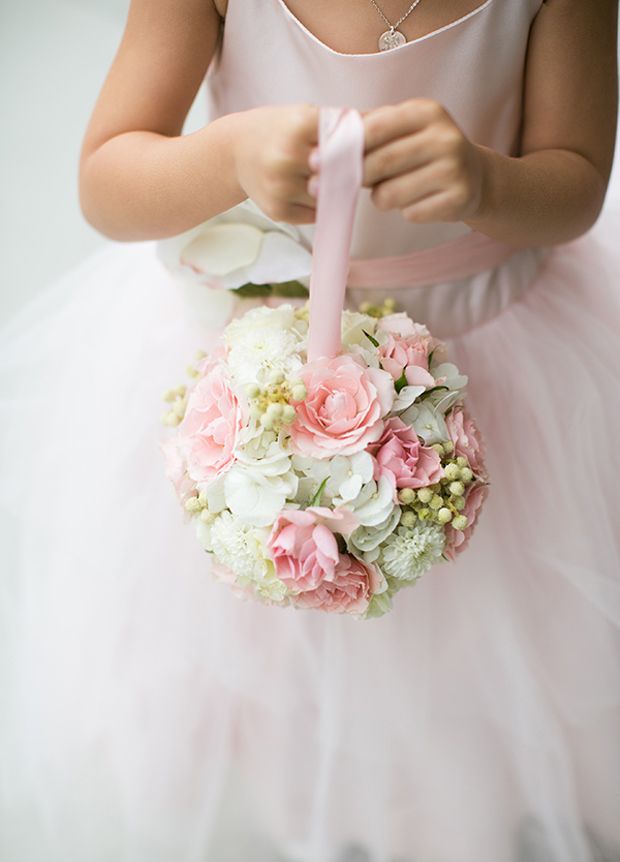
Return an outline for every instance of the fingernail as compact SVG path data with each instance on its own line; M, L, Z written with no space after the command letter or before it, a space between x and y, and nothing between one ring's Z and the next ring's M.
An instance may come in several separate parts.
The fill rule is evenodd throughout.
M309 179L307 187L308 192L311 196L316 198L318 194L318 188L319 184L318 177L315 175Z
M311 169L317 171L320 165L319 151L317 147L311 150L309 155L308 162Z

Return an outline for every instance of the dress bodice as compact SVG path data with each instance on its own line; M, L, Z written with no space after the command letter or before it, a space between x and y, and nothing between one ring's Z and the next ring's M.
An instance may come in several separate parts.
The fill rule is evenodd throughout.
M487 0L467 15L439 29L389 52L366 54L344 54L331 49L310 32L290 11L283 0L230 0L221 49L206 78L209 118L262 105L307 102L320 105L343 105L365 110L414 97L428 97L444 105L471 140L507 154L518 154L523 94L524 68L530 27L542 0ZM372 205L368 190L362 190L353 237L352 257L370 258L397 255L447 242L470 231L464 224L411 225L397 212L380 212ZM302 232L311 241L313 227L303 226Z
M296 18L283 0L229 0L222 41L206 76L207 119L268 104L312 103L317 105L348 106L363 110L416 97L430 98L444 105L471 140L506 154L519 154L527 50L531 25L543 0L486 0L468 14L432 32L390 51L365 54L342 54L323 43ZM354 306L364 300L380 302L387 295L396 297L398 304L442 339L459 335L498 315L533 284L545 254L545 249L522 249L504 260L489 260L476 270L456 267L447 276L441 265L446 257L476 246L476 240L487 240L462 223L410 224L397 211L381 212L373 204L368 190L362 189L354 222L351 255L354 262L378 263L414 255L417 261L409 265L409 275L429 272L428 281L421 278L356 286L356 278L349 282L347 303ZM302 224L299 229L303 243L311 248L315 226Z

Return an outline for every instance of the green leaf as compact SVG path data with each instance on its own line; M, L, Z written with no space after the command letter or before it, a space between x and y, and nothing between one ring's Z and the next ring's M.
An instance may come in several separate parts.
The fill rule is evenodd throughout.
M375 347L379 347L379 342L371 335L366 331L362 330L364 334Z
M313 506L320 504L320 500L329 477L326 477L321 483L318 488L315 494L312 498L308 505Z
M270 284L262 284L260 285L249 282L233 290L233 292L242 297L251 298L269 296L273 290Z
M401 375L395 382L395 387L397 394L401 391L403 387L407 385L407 381L404 370Z
M432 393L439 390L444 390L449 391L449 387L444 385L439 385L427 390L419 396L419 400L423 399Z
M296 280L273 284L271 285L274 296L293 298L307 298L309 295L309 289Z

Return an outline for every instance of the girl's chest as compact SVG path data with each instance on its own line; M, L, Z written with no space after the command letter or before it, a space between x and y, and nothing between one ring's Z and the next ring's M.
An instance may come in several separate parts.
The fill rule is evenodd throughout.
M398 29L408 41L422 37L460 19L493 0L416 0L361 0L264 0L270 3L285 5L300 22L323 43L338 52L351 54L374 53L379 51L379 38L404 16L404 20L398 25ZM220 14L224 17L229 0L214 0ZM237 3L242 0L230 0Z

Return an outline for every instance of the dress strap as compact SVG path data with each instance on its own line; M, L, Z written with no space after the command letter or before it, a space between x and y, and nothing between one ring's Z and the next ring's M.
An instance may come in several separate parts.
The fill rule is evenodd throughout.
M451 282L489 270L503 263L520 249L493 239L475 231L471 232L454 240L426 249L399 256L351 260L347 283L350 288L375 288L420 287L435 283Z

